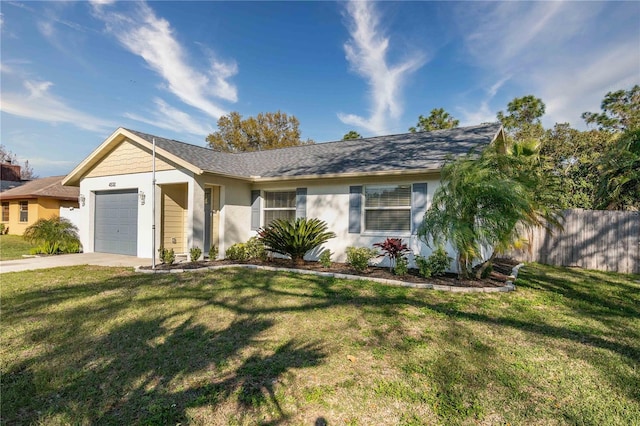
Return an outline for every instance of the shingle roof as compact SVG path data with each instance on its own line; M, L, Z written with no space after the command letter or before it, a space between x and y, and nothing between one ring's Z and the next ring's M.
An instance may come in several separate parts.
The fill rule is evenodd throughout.
M472 148L481 148L492 142L498 134L501 128L499 122L481 125L429 132L409 133L352 140L331 142L254 152L240 153L228 153L216 152L206 148L130 130L129 131L150 142L155 138L157 146L208 172L219 173L241 177L296 177L314 175L325 175L419 170L440 168L447 157L467 154Z
M0 193L0 199L4 200L15 199L38 198L43 197L67 200L77 200L79 195L79 187L62 186L61 181L66 176L54 176L29 181L18 187L10 189Z

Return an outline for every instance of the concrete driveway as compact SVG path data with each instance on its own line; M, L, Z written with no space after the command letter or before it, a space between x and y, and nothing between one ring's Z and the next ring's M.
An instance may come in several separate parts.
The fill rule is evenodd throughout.
M0 261L0 273L16 272L30 270L50 268L63 266L86 265L111 266L127 266L131 267L140 266L151 265L151 258L140 258L132 256L104 253L79 253L75 254L69 254L50 256L31 258L24 258L4 261Z

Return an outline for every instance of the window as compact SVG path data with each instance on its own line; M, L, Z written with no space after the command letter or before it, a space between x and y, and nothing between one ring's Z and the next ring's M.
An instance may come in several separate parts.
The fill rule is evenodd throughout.
M264 225L267 225L275 219L295 220L296 216L296 191L283 191L281 192L265 192L264 195L265 204L264 209Z
M410 232L412 219L411 212L411 185L407 184L405 185L388 185L384 186L372 185L365 186L364 191L365 197L364 216L364 227L365 231L383 231Z
M19 204L20 208L20 212L19 221L22 222L28 222L28 202L26 201L20 201Z
M8 222L9 220L9 202L2 202L2 222Z

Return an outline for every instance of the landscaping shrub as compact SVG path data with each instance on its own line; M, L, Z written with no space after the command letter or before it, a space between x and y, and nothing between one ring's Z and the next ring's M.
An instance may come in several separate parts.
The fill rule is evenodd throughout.
M293 263L297 263L301 261L306 253L320 246L336 236L333 232L327 230L327 223L315 218L299 218L293 221L277 219L258 231L260 238L265 245L267 250L290 257Z
M397 258L393 269L394 274L399 276L403 276L407 274L408 272L408 260L406 257L402 256Z
M331 258L332 254L330 250L326 249L321 254L319 258L319 261L321 265L325 268L330 268L332 264Z
M378 253L376 250L366 247L347 247L346 251L347 257L347 263L351 265L352 268L358 272L362 272L366 270L369 264L369 261L374 257L378 255Z
M194 247L190 249L190 258L191 262L197 262L200 258L202 254L202 250L198 247Z
M267 252L264 243L258 237L254 236L249 239L245 244L245 248L248 260L265 260L267 257Z
M450 265L453 258L449 256L444 247L440 246L427 258L420 256L416 256L416 263L419 269L420 275L426 278L433 276L439 276L443 275Z
M389 257L389 269L390 271L394 270L395 264L399 258L404 257L405 253L409 252L407 245L402 242L402 239L398 238L387 238L384 242L378 243L373 244L374 247L380 248L382 252L379 256L385 257Z
M227 259L235 261L240 261L245 262L248 258L246 249L244 243L236 243L231 246L226 250L225 257Z
M265 260L267 255L264 245L260 239L254 236L244 243L237 243L228 248L225 254L225 258L231 260L244 262L250 260Z
M23 234L23 238L33 244L37 244L40 253L55 254L60 252L65 253L71 253L79 251L80 243L77 232L77 227L66 218L54 217L49 219L41 219L28 227Z
M219 252L218 246L212 245L209 250L209 260L213 260L217 259Z
M172 265L175 261L175 254L174 249L165 249L163 246L158 249L160 261L164 264Z

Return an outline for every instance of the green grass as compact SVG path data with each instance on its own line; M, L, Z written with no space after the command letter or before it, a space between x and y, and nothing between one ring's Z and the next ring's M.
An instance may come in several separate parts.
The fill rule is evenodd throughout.
M61 268L2 275L2 319L0 353L2 380L2 424L168 424L309 425L323 418L329 425L416 425L449 424L606 425L640 424L640 276L548 267L533 264L521 269L516 293L460 294L392 287L372 283L246 270L158 275L135 274L127 269L92 267Z
M34 247L32 244L24 240L22 236L14 235L0 235L0 261L5 260L18 259L22 257L22 255L26 255L30 254L30 249Z

